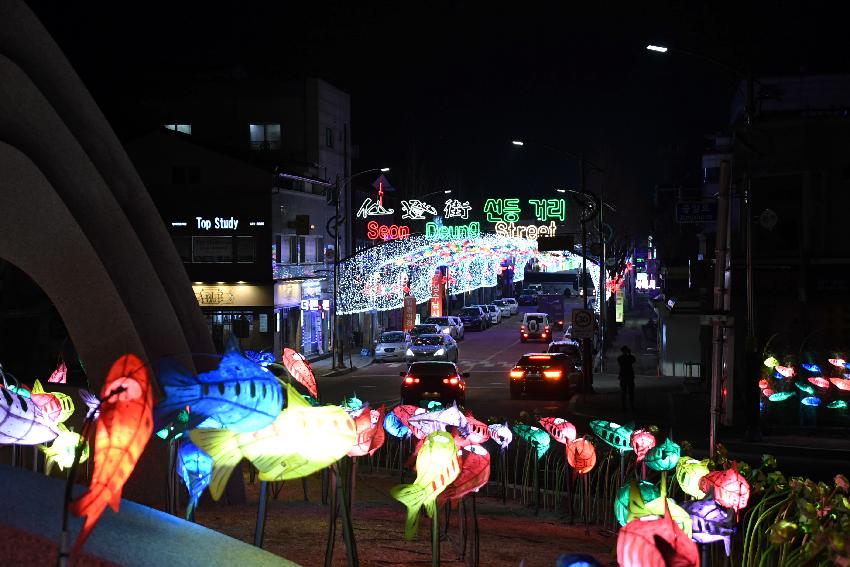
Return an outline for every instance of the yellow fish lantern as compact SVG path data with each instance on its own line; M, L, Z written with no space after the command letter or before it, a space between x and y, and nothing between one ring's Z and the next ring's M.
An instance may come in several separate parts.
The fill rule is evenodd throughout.
M708 464L708 459L700 461L689 457L683 457L679 461L676 467L676 477L677 481L684 492L693 498L698 500L704 498L706 494L700 488L700 479L709 473Z
M279 481L303 477L325 468L347 454L356 440L355 424L343 408L336 406L313 407L290 385L285 385L288 405L270 425L258 431L247 433L236 433L221 429L194 429L189 434L193 442L213 459L213 471L209 490L215 500L219 499L233 470L243 458L248 459L259 471L259 478L263 481Z
M390 492L392 497L404 504L408 508L405 526L405 538L409 540L415 536L418 526L421 508L424 507L428 516L432 517L435 512L437 498L457 477L460 471L455 443L451 434L443 431L435 431L427 436L417 455L416 464L417 477L412 484L404 484L393 487Z
M80 441L80 435L67 429L64 425L58 423L57 427L60 433L49 447L45 445L38 446L45 456L45 473L49 475L54 463L59 466L60 471L70 467L73 463L76 449ZM89 443L86 441L81 450L80 463L85 462L89 456Z
M666 475L661 475L660 492L658 497L648 502L645 501L636 481L631 481L627 521L648 516L657 516L661 517L665 515L665 504L674 522L686 533L688 537L692 537L692 520L690 514L678 505L673 499L666 496Z

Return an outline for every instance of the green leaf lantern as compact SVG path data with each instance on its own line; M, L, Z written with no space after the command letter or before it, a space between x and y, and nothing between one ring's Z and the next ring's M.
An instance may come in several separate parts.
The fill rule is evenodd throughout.
M623 452L632 450L630 440L635 428L631 425L620 425L613 422L602 420L595 420L590 422L590 428L597 436L605 442L619 451Z
M540 428L523 424L515 424L512 430L521 438L532 446L535 450L537 454L537 458L541 458L548 451L550 444L550 437L547 431Z
M620 487L616 497L614 507L616 520L621 526L625 526L628 520L631 482ZM644 502L648 502L657 499L660 495L660 491L653 483L644 480L639 482L638 488Z
M649 451L646 457L646 464L650 469L658 471L665 471L674 469L678 463L680 456L681 450L678 444L668 438L661 444L656 446Z

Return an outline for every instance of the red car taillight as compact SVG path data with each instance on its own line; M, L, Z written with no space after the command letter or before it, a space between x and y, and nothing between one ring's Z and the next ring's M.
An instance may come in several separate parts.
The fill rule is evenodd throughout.
M521 331L525 331L525 326L523 325L521 325L520 329Z
M458 378L454 377L450 378L444 378L443 381L444 384L457 385L459 382Z
M510 377L513 378L519 378L523 377L524 374L524 370L520 369L512 369L510 372Z
M545 370L544 369L543 374L545 378L554 379L558 379L562 377L562 371L560 370Z
M420 379L415 377L409 376L407 376L404 380L405 385L406 384L410 384L419 383Z

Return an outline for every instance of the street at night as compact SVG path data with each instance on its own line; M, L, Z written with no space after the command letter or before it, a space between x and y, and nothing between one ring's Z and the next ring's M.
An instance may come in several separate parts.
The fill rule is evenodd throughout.
M42 566L571 567L850 566L850 244L845 228L850 202L850 70L846 24L831 4L746 2L731 8L712 2L518 4L330 2L238 3L0 0L0 481L5 486L0 524L0 565Z

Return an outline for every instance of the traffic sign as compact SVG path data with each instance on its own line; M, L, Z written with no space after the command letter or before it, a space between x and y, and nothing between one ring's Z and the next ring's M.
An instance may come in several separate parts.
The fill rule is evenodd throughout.
M572 309L572 324L571 337L579 339L589 339L594 337L594 312L590 309Z

